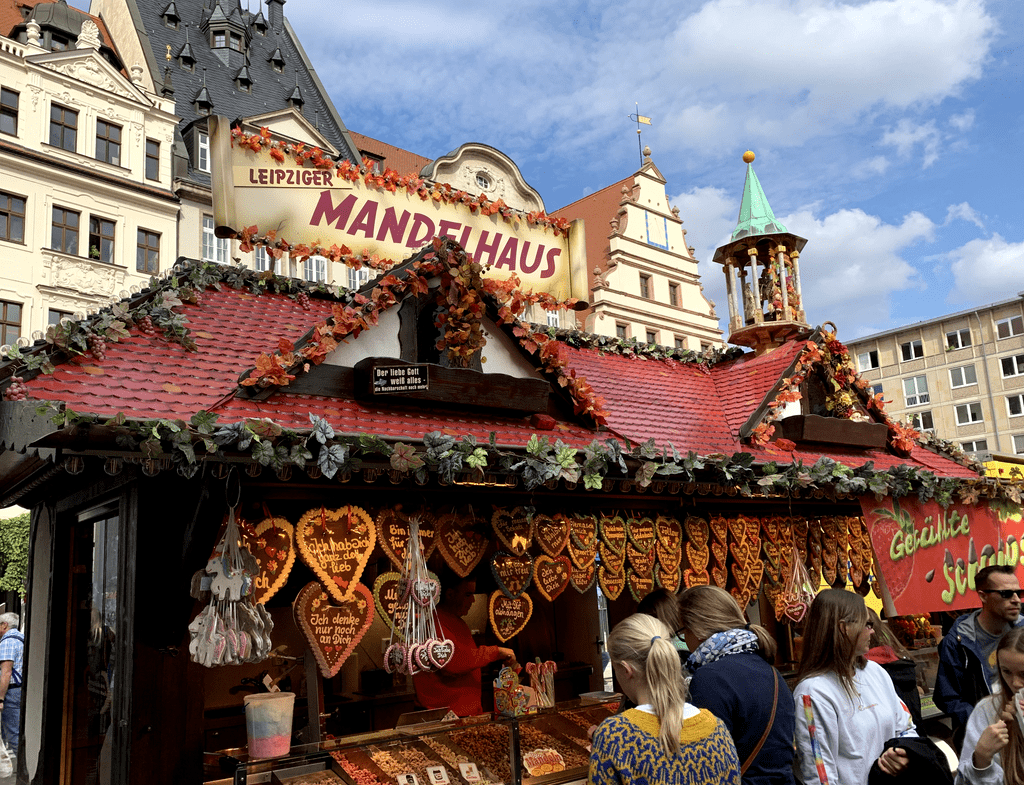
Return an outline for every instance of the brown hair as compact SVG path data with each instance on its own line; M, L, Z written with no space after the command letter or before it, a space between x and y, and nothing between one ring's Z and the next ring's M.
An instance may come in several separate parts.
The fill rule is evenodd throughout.
M975 590L984 590L989 588L989 579L993 573L998 573L1012 575L1016 575L1016 569L1014 565L1006 564L1001 565L993 564L979 570L975 576Z
M849 634L845 628L866 624L868 617L867 608L862 598L853 592L837 589L828 589L820 592L813 601L805 625L802 657L797 673L797 683L810 677L834 672L849 695L854 696L853 680L856 669L861 669L867 664L863 656L854 656L857 637Z
M646 595L638 604L637 612L658 618L674 633L680 628L679 599L674 593L664 588L658 588Z
M777 648L776 642L767 630L760 625L748 624L741 608L730 593L716 586L695 586L685 590L680 596L678 603L681 627L687 630L701 642L705 641L715 633L737 628L746 628L757 636L759 647L759 654L770 663L774 661Z
M1000 753L1005 785L1024 785L1024 739L1018 721L1006 722L1009 733L1009 739L1007 745ZM996 654L998 663L1000 651L1009 650L1024 655L1024 627L1016 627L1005 634L997 645ZM1001 691L994 699L1000 702L999 709L1001 713L1014 699L1014 692L1004 678L1001 667L997 667Z
M629 663L644 677L651 702L660 722L659 740L666 755L673 756L679 751L686 691L678 655L670 639L672 631L657 618L640 613L625 618L610 633L607 643L608 652L612 662Z

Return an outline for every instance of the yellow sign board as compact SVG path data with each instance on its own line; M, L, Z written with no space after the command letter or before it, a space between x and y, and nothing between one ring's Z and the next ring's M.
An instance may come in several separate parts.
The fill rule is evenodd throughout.
M400 187L389 189L366 183L363 177L353 181L341 176L336 169L319 169L297 163L293 155L271 156L265 148L257 152L232 142L230 126L224 118L210 117L210 136L215 220L219 237L256 225L260 237L273 230L276 238L295 245L330 247L336 245L399 262L415 253L437 235L453 238L480 263L491 266L485 277L507 278L515 272L525 289L547 292L559 299L588 299L583 221L573 221L566 235L549 226L530 223L525 214L515 213L509 219L499 212L486 216L464 204L421 198L420 193Z

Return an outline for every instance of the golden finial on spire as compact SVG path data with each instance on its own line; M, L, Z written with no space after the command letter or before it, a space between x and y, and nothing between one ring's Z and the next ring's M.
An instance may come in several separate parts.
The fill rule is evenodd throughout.
M748 150L743 154L742 158L744 162L748 164L752 163L755 159L755 155L752 151Z

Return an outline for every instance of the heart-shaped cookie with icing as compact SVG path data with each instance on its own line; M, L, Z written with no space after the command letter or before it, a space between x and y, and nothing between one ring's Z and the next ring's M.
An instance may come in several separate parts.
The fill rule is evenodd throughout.
M345 602L352 596L376 543L376 528L371 517L361 508L351 504L334 510L328 510L322 507L308 511L300 520L295 533L298 550L302 559L320 580L324 587L337 602Z
M532 542L534 534L534 525L533 520L524 507L517 507L510 510L503 508L496 509L492 517L492 526L501 543L511 552L518 556L523 555Z
M640 575L632 571L627 571L627 582L630 592L634 599L638 603L654 589L654 584L653 573L648 575Z
M555 558L559 556L566 547L570 538L570 532L568 520L559 513L552 516L538 514L534 516L534 538L548 556Z
M358 582L347 588L350 599L333 605L330 597L319 583L314 580L301 589L293 604L293 611L297 625L303 633L325 678L336 676L345 661L362 639L372 622L374 613L373 600L369 589Z
M552 601L560 595L568 586L572 573L572 568L569 558L565 556L553 557L543 554L536 558L534 564L534 580L538 591L547 601Z
M379 541L382 549L394 566L400 570L404 568L406 559L406 550L410 533L410 517L419 517L419 536L424 560L428 559L436 547L435 521L432 515L424 512L417 512L410 516L405 515L400 509L384 508L377 515L376 523L379 534Z
M651 575L656 555L654 549L646 553L639 550L633 547L632 543L627 543L626 549L627 563L633 570L641 574Z
M677 565L675 568L659 564L655 568L654 575L655 581L658 586L674 593L678 592L680 585L680 569Z
M442 640L428 640L424 645L429 661L435 669L443 669L451 659L454 653L455 645L451 640L446 638Z
M680 566L682 559L682 548L670 551L662 547L660 542L655 545L655 552L658 562L672 566Z
M448 513L438 518L435 536L437 546L446 562L456 574L463 578L467 577L482 559L490 542L489 538L476 528L476 522L472 516Z
M682 529L679 521L670 516L658 515L655 520L655 529L658 542L664 547L673 550L681 547L682 539Z
M496 636L502 643L506 642L517 635L524 629L532 614L533 606L531 598L526 594L516 597L509 597L500 591L491 593L489 600L489 617Z
M259 566L259 574L255 577L253 603L264 604L286 583L292 569L296 554L294 527L284 518L274 517L265 519L254 527L240 527L242 545L250 552Z
M650 552L656 541L656 533L654 520L648 517L640 518L628 518L626 522L627 524L627 536L630 543L638 550L643 553Z
M568 518L571 541L578 549L586 550L596 546L598 522L594 515L587 515L573 514Z
M725 543L721 543L713 540L710 545L710 549L715 562L720 566L724 567L727 561L728 555L728 547Z
M716 565L711 567L710 573L714 585L724 589L726 586L728 578L728 574L724 566L718 566Z
M685 548L691 569L698 571L704 571L708 565L710 556L710 552L707 547L701 548L694 548L691 542L686 542Z
M601 542L598 545L598 551L601 559L601 563L611 572L616 573L625 571L625 553L612 551L605 543Z
M698 548L706 546L708 542L710 534L708 523L701 517L692 515L688 515L686 519L685 526L688 541Z
M710 517L709 524L713 540L723 544L727 542L729 529L728 522L723 516L718 515Z
M518 597L529 587L533 576L533 561L529 554L519 556L499 551L491 559L492 572L501 591L510 598Z
M567 551L570 559L574 567L583 569L588 565L593 564L597 555L597 548L596 544L590 548L584 549L577 548L571 540L567 546Z
M380 574L374 582L373 593L377 613L397 635L402 636L409 605L402 600L407 582L400 573L392 571Z
M597 578L597 566L595 562L591 561L584 567L574 566L570 578L570 584L578 593L583 594L592 588Z
M611 600L617 600L626 586L626 576L625 571L619 572L611 572L602 565L598 571L598 579L603 593Z
M743 543L746 539L748 531L747 520L744 516L738 516L735 518L731 518L727 520L731 541L739 543Z
M626 522L620 515L615 515L610 517L602 516L599 521L599 536L601 540L609 549L618 554L622 554L627 540Z
M689 569L683 570L683 582L686 587L710 585L710 576L707 570L697 571Z

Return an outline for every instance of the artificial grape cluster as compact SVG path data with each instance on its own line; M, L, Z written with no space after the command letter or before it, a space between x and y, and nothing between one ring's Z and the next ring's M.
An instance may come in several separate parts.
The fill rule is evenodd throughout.
M97 361L104 361L106 357L106 340L101 336L92 332L87 339L87 343L89 351Z
M297 302L303 309L307 311L311 309L310 299L307 293L303 292L299 292L296 297Z
M147 315L138 320L138 326L143 335L150 337L155 337L157 333L156 329L150 316Z
M24 383L24 378L15 376L11 378L11 383L5 390L3 396L5 400L18 401L27 399L27 388Z

